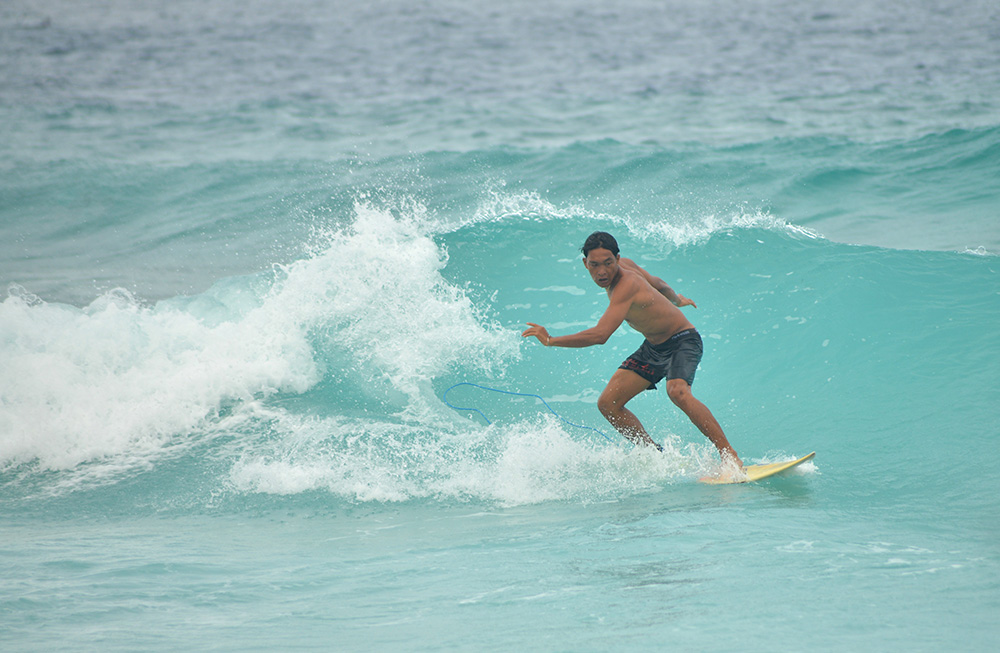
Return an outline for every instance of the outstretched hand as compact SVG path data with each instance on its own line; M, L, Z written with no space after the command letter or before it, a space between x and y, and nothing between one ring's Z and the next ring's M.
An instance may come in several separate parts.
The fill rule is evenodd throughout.
M551 338L546 329L540 325L532 323L527 323L530 328L526 329L521 335L525 337L535 336L543 345L548 346Z
M691 305L690 306L697 308L697 306L694 301L682 295L678 294L677 296L679 300L677 306L680 307Z

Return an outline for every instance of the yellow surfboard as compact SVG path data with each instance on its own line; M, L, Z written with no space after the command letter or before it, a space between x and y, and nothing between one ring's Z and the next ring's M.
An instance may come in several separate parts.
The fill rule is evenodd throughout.
M815 456L815 451L795 460L758 465L752 465L744 468L745 477L735 479L731 477L702 477L699 482L710 484L730 484L750 482L767 478L787 471L811 459Z

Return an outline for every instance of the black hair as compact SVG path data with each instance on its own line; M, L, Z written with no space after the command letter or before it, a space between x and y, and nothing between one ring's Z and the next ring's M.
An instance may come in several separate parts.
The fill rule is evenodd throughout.
M581 250L585 258L590 251L599 248L603 248L610 251L617 257L619 254L619 247L617 242L613 236L608 233L599 231L591 234L586 240Z

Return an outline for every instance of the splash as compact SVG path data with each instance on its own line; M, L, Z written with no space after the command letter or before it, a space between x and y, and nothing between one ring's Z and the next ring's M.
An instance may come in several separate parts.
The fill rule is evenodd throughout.
M325 330L327 337L321 339L321 346L341 350L363 368L372 369L395 388L407 395L414 410L426 383L459 362L492 373L506 360L518 356L518 342L514 333L505 331L489 319L489 308L475 304L465 291L447 282L441 274L448 262L447 251L437 245L429 234L434 225L419 209L401 216L366 204L357 204L355 221L349 228L324 235L325 245L321 254L290 266L280 294L313 313L302 320Z
M322 492L350 502L400 502L429 499L445 502L483 502L511 506L559 500L599 501L651 491L709 468L701 456L669 446L663 454L650 449L612 446L603 441L579 440L552 416L525 418L483 428L422 429L409 424L394 424L386 420L301 418L286 414L271 414L271 428L284 435L269 442L262 442L233 466L230 476L231 489L241 494L288 495Z
M226 279L198 297L177 297L148 307L121 289L104 294L84 309L46 302L15 286L0 307L0 435L0 470L31 463L41 470L67 470L82 466L99 476L153 464L160 457L216 436L221 417L272 397L301 395L327 379L347 379L348 388L362 393L367 385L380 382L402 396L394 405L380 408L414 420L426 413L433 396L429 380L457 363L490 371L518 353L516 335L499 329L464 293L441 277L448 253L434 242L418 212L401 216L359 203L352 224L319 237L310 256L256 277Z
M317 381L317 369L311 357L304 331L265 304L214 326L192 314L167 306L145 307L122 289L104 294L84 309L42 302L30 303L14 292L0 306L0 355L5 372L0 382L3 405L0 414L0 460L5 467L35 460L42 469L68 469L86 462L115 456L123 466L142 465L170 444L173 437L188 433L221 411L225 402L265 396L281 391L301 392Z
M531 221L570 221L591 223L609 228L623 228L636 239L662 246L674 248L704 243L715 235L757 229L787 233L794 236L812 239L822 238L821 234L808 228L787 222L765 210L748 206L737 206L723 213L691 214L658 213L647 215L619 215L597 212L572 204L561 206L552 203L536 192L507 193L496 189L491 189L470 219L463 223L463 227L484 223L501 223L518 220Z

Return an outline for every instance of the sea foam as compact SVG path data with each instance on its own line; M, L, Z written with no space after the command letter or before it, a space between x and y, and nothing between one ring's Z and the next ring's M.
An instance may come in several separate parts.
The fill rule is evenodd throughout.
M105 293L83 308L46 302L13 285L0 308L0 357L5 373L0 379L0 464L6 467L35 461L41 469L68 469L81 464L111 458L115 465L145 464L163 451L211 431L220 414L235 405L282 393L301 394L326 377L353 377L356 385L383 383L403 395L398 411L426 412L427 380L456 362L488 368L518 354L517 337L492 325L462 291L440 277L448 255L408 217L359 203L354 221L345 229L333 229L318 238L311 255L262 276L224 280L199 297L177 297L149 306L120 289Z

